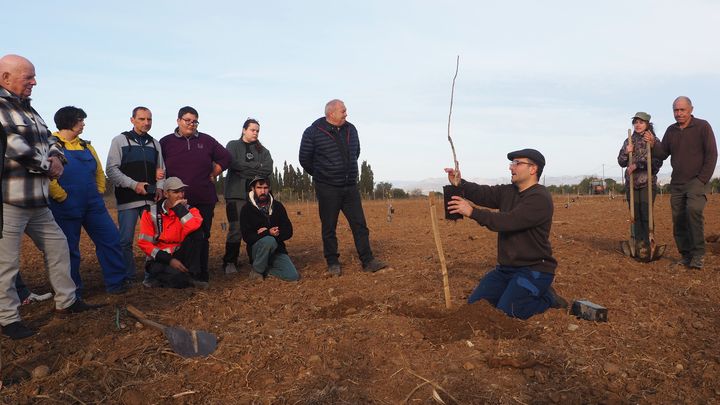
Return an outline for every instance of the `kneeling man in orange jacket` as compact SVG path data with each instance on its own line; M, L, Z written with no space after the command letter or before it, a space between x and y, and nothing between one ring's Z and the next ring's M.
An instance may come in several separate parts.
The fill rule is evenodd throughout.
M200 254L203 237L201 225L203 220L197 208L189 207L185 195L186 185L178 177L171 177L165 180L164 187L166 198L159 201L144 212L141 218L138 245L148 257L145 268L149 276L143 283L146 287L159 287L182 288L193 286L207 288L207 282L199 280L201 258Z

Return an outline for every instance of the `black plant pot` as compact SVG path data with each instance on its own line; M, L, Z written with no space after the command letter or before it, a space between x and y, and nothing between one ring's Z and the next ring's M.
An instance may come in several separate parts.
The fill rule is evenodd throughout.
M453 196L457 196L464 197L464 188L452 185L443 185L444 206L445 218L447 220L458 220L463 218L462 214L451 214L448 210L448 204L451 200Z

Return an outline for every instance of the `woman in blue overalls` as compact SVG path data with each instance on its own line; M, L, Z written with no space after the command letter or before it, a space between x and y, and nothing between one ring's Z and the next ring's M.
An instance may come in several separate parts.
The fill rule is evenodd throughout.
M52 134L63 150L68 162L65 166L63 174L58 180L53 180L50 185L50 207L57 223L63 231L68 241L71 263L71 275L78 288L76 293L82 296L82 281L80 275L80 251L79 246L82 226L96 246L96 254L101 267L107 293L120 294L127 291L123 258L119 241L119 232L106 209L102 195L105 190L105 175L100 162L94 149L89 142L79 138L85 125L84 120L87 116L83 110L69 105L58 110L53 118L59 131Z

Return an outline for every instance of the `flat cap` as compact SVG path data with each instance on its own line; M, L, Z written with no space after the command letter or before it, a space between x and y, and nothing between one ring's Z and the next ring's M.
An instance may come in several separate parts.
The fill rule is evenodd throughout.
M545 159L543 155L538 151L534 149L521 149L523 150L514 151L507 154L507 158L510 160L513 160L519 157L527 158L533 161L537 165L541 172L545 165Z
M633 119L638 118L644 121L649 122L650 122L651 118L651 115L645 112L638 112L632 117Z

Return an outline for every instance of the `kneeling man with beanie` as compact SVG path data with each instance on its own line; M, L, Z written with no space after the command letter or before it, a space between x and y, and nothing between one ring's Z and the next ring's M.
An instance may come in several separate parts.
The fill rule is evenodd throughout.
M269 184L264 177L256 176L251 182L247 203L241 208L240 219L241 233L247 247L247 252L251 262L250 279L261 280L268 275L272 275L286 281L298 281L300 276L288 255L284 242L293 236L293 228L283 205L272 197Z

